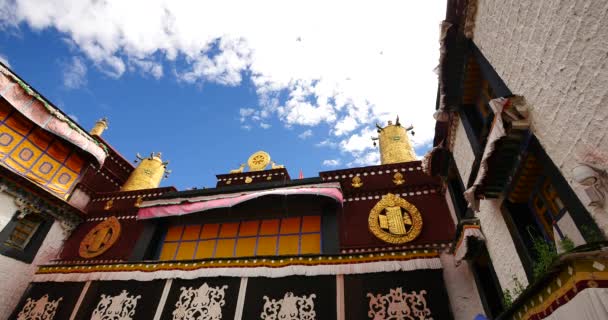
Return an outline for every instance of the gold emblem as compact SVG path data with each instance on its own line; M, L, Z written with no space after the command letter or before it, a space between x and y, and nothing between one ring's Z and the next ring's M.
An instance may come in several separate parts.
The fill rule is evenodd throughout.
M80 244L79 251L79 255L84 258L92 258L100 255L107 251L118 239L120 235L121 229L120 223L117 218L112 216L95 226L83 239Z
M143 202L143 198L142 197L138 197L135 202L134 205L135 207L139 208Z
M227 180L226 183L226 184L230 185L228 184L231 184L232 181L231 180Z
M245 179L245 183L249 184L250 183L254 180L250 177L246 177Z
M393 177L393 181L395 185L401 185L405 182L402 174L398 172L396 173L395 173Z
M363 183L360 177L358 176L356 176L352 178L351 185L355 188L360 188L363 184Z
M267 180L272 180L272 176L269 175L267 178Z
M108 200L105 205L104 208L104 210L110 210L113 206L113 201L114 203L113 198L112 200Z
M264 170L271 160L269 154L263 151L258 151L250 156L247 163L248 163L249 169L251 171L259 171Z
M412 241L420 234L422 227L422 218L417 208L406 200L388 192L371 210L368 220L368 225L371 232L377 237L385 242L395 244L400 244Z

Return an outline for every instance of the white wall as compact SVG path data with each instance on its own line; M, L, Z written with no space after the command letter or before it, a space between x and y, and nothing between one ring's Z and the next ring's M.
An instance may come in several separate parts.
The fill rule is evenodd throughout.
M589 161L608 170L608 22L608 3L604 0L523 0L519 1L491 0L479 0L474 39L476 44L514 94L523 95L531 108L532 129L547 153L576 192L581 189L572 182L572 169L581 161ZM586 207L607 236L608 234L608 203L604 208Z
M443 275L450 302L451 309L455 320L470 320L479 314L485 314L476 285L473 274L466 260L458 266L455 265L454 256L451 254L442 253L440 257L443 267Z
M64 240L63 231L59 223L55 220L33 262L29 264L1 255L0 256L0 317L7 316L12 312L28 285L36 269L36 265L47 263L48 261L57 257ZM3 192L0 192L0 228L4 228L11 219L17 209L13 197Z
M472 148L461 120L460 122L459 120L454 139L454 145L452 150L455 163L461 176L462 181L465 187L466 188L471 172L472 166L475 160L475 156Z

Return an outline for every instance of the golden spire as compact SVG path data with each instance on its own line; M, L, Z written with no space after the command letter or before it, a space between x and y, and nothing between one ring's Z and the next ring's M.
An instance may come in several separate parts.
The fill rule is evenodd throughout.
M108 121L106 117L103 118L98 120L95 124L93 128L91 129L90 134L91 135L97 136L101 136L104 131L108 128Z
M379 140L380 146L381 164L387 164L404 162L415 161L417 160L411 143L407 134L408 131L412 131L414 135L413 126L406 128L402 127L399 121L399 117L397 116L395 125L392 121L388 121L388 125L384 128L377 124L376 125L379 136L371 138L374 140L374 145L376 145L375 140Z
M151 153L149 157L144 158L137 154L137 160L135 162L141 161L131 174L128 179L122 187L120 191L129 191L154 188L158 187L163 177L167 178L171 171L165 169L169 162L163 162L161 158L161 152L155 153Z

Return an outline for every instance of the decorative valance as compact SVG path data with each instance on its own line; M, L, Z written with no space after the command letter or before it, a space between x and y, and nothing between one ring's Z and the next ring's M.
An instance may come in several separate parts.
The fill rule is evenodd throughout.
M421 250L416 251L381 253L358 255L323 256L277 257L259 257L235 259L224 259L189 261L169 261L130 263L112 263L89 265L48 265L40 267L34 277L34 282L58 281L121 280L132 280L147 281L157 279L193 279L201 277L262 277L277 278L295 275L308 276L347 274L356 274L397 271L409 271L423 269L442 269L438 251Z
M138 214L138 219L145 219L184 215L219 208L228 208L247 201L261 197L271 195L281 195L285 196L302 195L314 195L333 199L340 203L344 202L339 183L322 183L324 184L304 185L296 187L271 189L269 190L244 192L185 198L157 199L159 200L146 201L141 204Z
M5 99L18 111L41 128L64 139L84 151L91 155L98 161L99 165L103 164L108 154L106 146L94 139L37 93L21 79L15 75L9 70L0 65L0 95Z
M470 255L471 247L471 243L474 241L479 241L484 242L485 238L481 230L481 226L473 222L471 223L466 223L462 225L458 239L454 247L454 254L456 265L459 265L466 257Z
M528 112L522 97L514 97L510 98L497 98L490 101L489 104L494 114L494 118L483 153L475 181L471 187L464 192L464 197L474 212L479 212L479 199L487 197L495 198L500 194L510 175L516 158L518 153L519 146L523 138L522 132L529 130ZM491 175L489 172L493 170L501 173ZM508 138L505 143L501 143L504 136ZM496 149L499 153L494 155Z

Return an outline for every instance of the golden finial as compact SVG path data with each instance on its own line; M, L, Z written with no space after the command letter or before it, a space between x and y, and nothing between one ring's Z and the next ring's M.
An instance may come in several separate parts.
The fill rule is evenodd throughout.
M108 120L105 116L97 121L92 129L91 128L90 135L99 136L101 136L104 131L108 128L108 124L109 124Z
M382 127L376 123L377 133L378 131L378 137L372 137L373 142L375 147L378 140L380 144L381 164L387 164L413 161L417 160L411 143L406 132L411 131L412 135L414 135L413 126L406 128L402 127L398 116L397 116L395 125L390 119L386 127Z
M138 153L134 162L139 164L131 174L121 189L121 191L128 191L145 189L156 188L160 185L162 178L168 178L171 171L165 169L170 162L161 160L161 152L155 153L151 153L150 156L144 158Z

